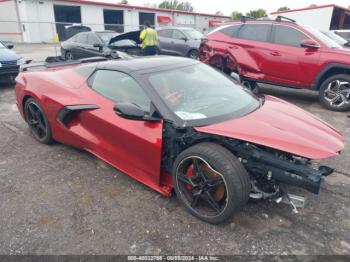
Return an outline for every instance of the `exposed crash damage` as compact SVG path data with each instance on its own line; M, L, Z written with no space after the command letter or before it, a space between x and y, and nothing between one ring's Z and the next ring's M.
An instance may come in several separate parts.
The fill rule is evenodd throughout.
M250 175L251 187L251 198L266 199L272 197L279 197L280 192L279 187L281 183L302 188L315 194L319 193L322 177L330 175L334 171L331 167L325 166L316 167L312 165L312 160L277 150L256 145L235 139L197 132L192 128L176 128L170 123L166 123L163 136L164 140L164 147L162 161L162 165L167 172L171 172L175 160L179 153L187 148L199 143L208 142L219 144L226 148L236 156L246 169Z

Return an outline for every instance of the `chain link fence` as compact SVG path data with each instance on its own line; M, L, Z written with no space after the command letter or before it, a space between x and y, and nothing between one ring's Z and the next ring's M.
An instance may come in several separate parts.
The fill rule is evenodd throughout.
M19 21L2 20L0 19L0 41L6 44L7 43L15 44L15 50L20 53L24 53L24 57L30 59L37 61L44 61L49 56L60 56L60 42L66 40L75 34L82 31L99 31L110 30L119 33L126 33L132 31L141 30L143 26L142 25L128 24L91 24L52 22L24 21L17 22ZM190 24L174 24L173 26L193 28L203 33L207 31ZM31 52L39 49L42 51L40 56L35 53L37 52ZM156 28L166 27L164 26L158 26ZM29 46L33 48L25 48Z

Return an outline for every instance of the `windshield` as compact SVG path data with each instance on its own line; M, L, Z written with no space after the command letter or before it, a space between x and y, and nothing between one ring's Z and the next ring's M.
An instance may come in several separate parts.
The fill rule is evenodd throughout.
M112 38L120 34L117 33L109 32L107 33L97 33L97 34L101 39L105 45L107 45L111 39Z
M258 108L260 104L257 98L247 92L216 70L204 64L197 64L181 68L149 74L148 80L171 111L179 118L184 121L206 120L211 118L240 117Z
M343 47L336 42L324 34L320 31L316 29L311 27L305 26L306 31L307 30L315 36L324 44L328 47L331 48L341 48Z
M323 31L321 32L330 38L334 41L338 43L338 44L343 46L344 45L348 42L343 38L331 31Z
M123 39L112 43L111 46L118 47L136 47L137 45L138 44L134 41L129 39Z
M196 40L200 40L203 36L204 35L200 32L193 29L183 29L182 31L186 36L187 37L190 39Z

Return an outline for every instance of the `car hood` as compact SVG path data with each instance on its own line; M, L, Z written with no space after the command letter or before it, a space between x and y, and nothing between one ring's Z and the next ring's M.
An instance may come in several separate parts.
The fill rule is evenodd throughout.
M21 56L17 54L12 50L5 48L1 48L0 51L0 62L15 61L19 60L21 57Z
M245 116L215 124L201 127L195 127L195 130L200 132L218 135L237 139L272 148L310 159L322 159L334 156L344 148L344 139L338 131L324 121L309 113L283 100L270 96L266 96L264 105L257 110Z
M135 41L137 44L141 44L140 37L139 39L141 31L139 30L137 31L133 31L126 33L120 34L110 39L108 45L112 45L114 42L127 39Z

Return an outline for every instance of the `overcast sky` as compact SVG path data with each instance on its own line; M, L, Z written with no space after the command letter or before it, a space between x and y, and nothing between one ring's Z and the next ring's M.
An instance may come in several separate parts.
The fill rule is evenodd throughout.
M287 6L290 8L302 8L307 7L312 4L321 5L331 4L335 4L346 7L350 6L350 0L308 0L304 1L300 0L188 0L194 7L196 12L210 13L214 13L217 11L222 11L226 15L230 15L233 10L245 13L252 9L263 8L269 12L269 13L274 11L283 6ZM155 3L159 4L162 0L128 0L129 4L142 6L146 3ZM104 2L112 2L116 3L119 0L98 0Z

